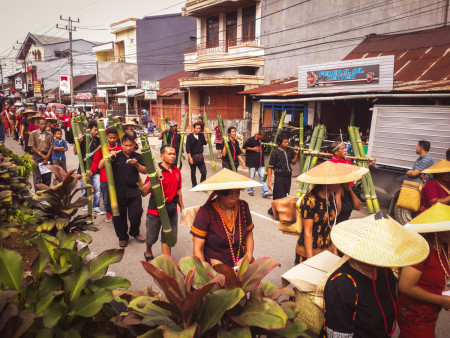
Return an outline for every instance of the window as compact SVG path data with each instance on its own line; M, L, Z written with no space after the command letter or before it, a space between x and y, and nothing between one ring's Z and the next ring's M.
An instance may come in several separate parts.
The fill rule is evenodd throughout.
M68 52L70 51L66 50L64 51L55 51L54 54L55 52L55 57L60 58L64 58L68 57L70 53Z
M245 41L253 41L255 38L255 32L256 10L256 5L252 5L254 6L247 7L242 9L242 40Z
M219 16L214 16L212 17L208 17L206 20L206 48L218 47L219 43Z
M235 46L237 42L237 12L235 11L226 14L226 35L227 45L230 46Z

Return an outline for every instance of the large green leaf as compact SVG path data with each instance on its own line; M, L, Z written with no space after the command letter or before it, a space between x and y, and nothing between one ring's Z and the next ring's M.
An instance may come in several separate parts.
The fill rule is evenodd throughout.
M221 274L225 276L225 287L228 288L236 288L236 287L240 288L242 285L241 281L237 277L235 272L232 268L225 264L219 263L214 266L214 269L217 271Z
M218 332L217 338L221 338L252 338L251 331L248 327L236 327L229 331L224 330L226 329L221 328Z
M45 276L41 281L39 285L38 292L38 297L41 298L50 293L58 290L62 284L62 282L59 276Z
M124 249L111 249L103 252L98 256L92 259L89 263L89 270L91 274L91 279L98 279L104 276L108 269L109 265L119 262L122 260L124 253Z
M93 285L101 289L114 290L120 288L130 288L130 281L125 278L113 276L107 276L95 281Z
M69 301L71 302L78 298L81 292L84 288L89 278L89 268L84 264L81 268L73 272L68 276L64 278L64 286L65 290L69 293Z
M62 230L63 228L69 224L70 220L71 219L58 217L56 220L56 227L58 230Z
M199 258L195 256L188 256L183 258L179 261L179 265L182 271L185 275L194 267L195 271L193 283L193 288L197 289L209 282L210 282L213 277L205 268Z
M109 303L113 300L113 296L111 291L107 290L101 290L89 295L82 296L73 302L71 307L71 311L68 315L76 315L84 317L91 317L97 314L102 308L105 303Z
M66 234L64 230L59 230L56 236L56 237L59 242L59 247L62 248L73 250L77 237L78 239L79 234L77 233L72 233Z
M65 313L65 308L62 304L58 303L52 303L45 311L43 316L43 320L44 326L51 329L52 328L58 323L61 318Z
M55 333L55 337L62 338L81 338L81 336L79 332L74 328L70 328L70 329L65 331L61 330L57 330Z
M272 283L271 283L267 281L262 281L264 296L274 300L276 300L281 296L283 295L291 297L295 297L295 293L293 289L287 288L279 288Z
M8 302L9 298L17 294L17 291L9 290L5 290L7 291L1 291L0 294L0 313L1 313Z
M163 336L162 329L158 328L149 331L144 334L137 337L138 338L163 338Z
M128 307L138 314L142 316L171 316L172 312L159 306L154 303L158 298L156 297L141 296L132 300L129 304Z
M244 291L239 288L234 288L232 289L225 289L219 290L211 294L207 299L202 311L202 315L199 322L200 331L200 335L204 334L208 330L217 324L220 320L226 311L234 307L245 295Z
M163 329L163 334L164 338L190 338L194 337L196 329L197 329L197 325L195 322L194 324L186 329L177 330L174 328L169 326L165 326Z
M270 299L265 298L261 299L257 299L249 300L244 307L239 315L231 317L234 321L243 326L256 326L265 329L280 329L286 327L287 316L281 307L274 301Z
M55 256L59 255L60 261L60 262L67 261L72 265L73 269L79 269L83 262L83 260L79 254L75 251L70 249L56 249L55 252Z
M246 272L249 264L248 256L246 254L244 258L241 262L241 263L238 268L237 275L240 277Z
M46 255L53 262L51 263L55 263L54 252L55 248L57 248L57 245L53 242L51 242L48 240L41 234L38 239L37 242L38 249L40 253Z
M182 293L183 298L185 296L184 287L184 281L185 277L178 264L169 256L165 255L161 255L152 261L151 264L162 270L166 273L172 278L176 281Z
M55 297L59 295L65 293L62 291L54 291L44 295L36 304L35 307L35 317L39 317L43 316L45 310L51 305L54 300Z
M10 289L18 291L21 287L22 280L24 275L24 272L22 266L22 257L17 252L10 250L0 248L0 284L3 284Z
M271 271L276 267L281 265L276 261L269 257L263 257L256 260L251 264L248 267L246 271L240 278L242 282L242 287L245 292L249 292L254 290L261 282L264 277Z
M47 256L42 254L38 254L32 264L31 269L32 272L34 276L35 276L43 272L43 271L47 266L50 260L51 259Z
M293 323L289 323L286 327L287 328L271 330L270 333L272 335L276 335L282 337L291 338L295 338L300 336L307 330L307 326L304 322L298 321ZM308 337L308 334L304 336Z

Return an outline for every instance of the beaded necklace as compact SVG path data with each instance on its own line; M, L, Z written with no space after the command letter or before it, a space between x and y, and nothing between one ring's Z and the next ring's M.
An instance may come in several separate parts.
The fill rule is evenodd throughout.
M217 210L221 219L229 245L232 258L234 266L236 266L240 258L240 250L242 243L242 237L241 218L240 213L238 207L238 211L237 218L238 216L239 236L239 244L237 254L236 256L233 249L235 229L234 208L233 211L231 220L234 222L233 227L233 232L230 231L227 226L225 221L225 217L226 217L218 201L216 201L217 205Z
M444 249L440 243L439 245L437 233L435 233L435 245L438 256L439 261L445 275L445 279L446 285L450 285L450 265L449 261L450 251L448 247L447 249L447 254L446 254ZM441 250L447 264L447 268L446 269L444 265L441 256Z

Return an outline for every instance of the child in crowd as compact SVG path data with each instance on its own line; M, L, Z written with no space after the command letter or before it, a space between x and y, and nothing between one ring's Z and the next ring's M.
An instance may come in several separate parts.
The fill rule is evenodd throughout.
M55 130L54 137L55 135L54 141L54 145L52 153L52 163L53 165L57 165L64 169L66 171L67 171L66 160L65 152L69 149L68 148L66 141L62 138L62 130L58 128ZM58 183L56 181L56 179L54 183Z

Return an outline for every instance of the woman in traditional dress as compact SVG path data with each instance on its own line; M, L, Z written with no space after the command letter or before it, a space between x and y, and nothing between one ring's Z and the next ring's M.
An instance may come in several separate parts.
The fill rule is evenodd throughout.
M423 235L429 244L430 252L428 257L422 262L416 265L403 268L400 275L399 286L400 295L398 300L399 308L398 324L399 324L401 338L434 338L437 319L442 308L448 311L450 307L450 296L442 294L450 283L449 249L450 241L450 206L442 204L436 204L412 220L406 227Z
M3 110L1 113L1 118L2 120L5 133L6 136L11 136L12 128L12 123L11 119L12 113L10 113L7 106L5 106L4 105Z
M450 161L443 160L439 162L422 171L422 173L427 174L433 174L433 178L428 180L423 187L421 194L421 207L418 213L421 213L428 209L436 203L440 203L450 205Z
M239 265L239 261L247 255L250 262L253 257L254 240L252 231L254 226L249 208L248 203L240 199L240 191L245 188L262 186L261 184L244 176L227 169L223 169L218 173L191 189L191 191L213 191L207 202L199 209L197 213L190 232L193 236L193 253L203 261L210 262L211 258L217 260L231 267L235 267Z
M346 164L338 164L328 161L317 166L298 177L299 181L312 184L316 184L312 190L304 196L300 204L299 208L302 219L302 230L296 246L296 251L295 264L298 264L326 250L330 251L337 254L336 248L332 244L330 236L330 232L335 223L340 210L336 202L335 194L340 192L340 184L353 181L361 178L368 170L363 168Z
M400 267L418 264L426 258L429 252L428 246L425 240L418 234L405 228L382 212L360 219L349 220L336 225L331 231L331 238L337 249L346 255L329 274L324 289L324 301L325 319L321 337L335 338L366 337L382 338L392 336L395 331L397 308L396 286L397 280L390 267Z

